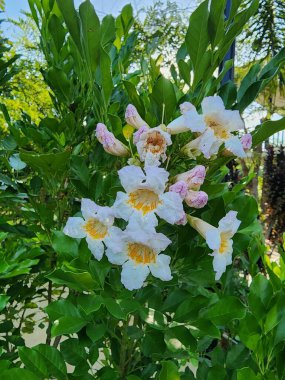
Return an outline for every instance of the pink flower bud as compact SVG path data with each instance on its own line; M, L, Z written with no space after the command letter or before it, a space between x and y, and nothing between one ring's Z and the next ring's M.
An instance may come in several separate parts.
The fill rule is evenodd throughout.
M203 191L195 191L189 190L185 198L185 202L186 202L188 206L199 209L204 207L207 204L208 200L208 194Z
M110 154L112 155L119 156L126 156L126 157L130 155L129 150L122 142L115 138L115 137L107 128L103 123L98 123L96 129L96 136L98 140L102 145L105 151Z
M187 183L188 189L198 190L203 183L205 179L206 174L206 170L204 166L200 165L197 165L197 166L190 170L184 173L182 173L176 176L176 180L179 181L183 181Z
M183 216L183 217L174 224L179 225L186 225L187 223L187 218L185 212Z
M252 144L252 135L250 134L246 134L242 136L241 139L242 146L244 150L249 150L251 148Z
M181 104L180 105L180 110L181 114L183 114L188 111L196 110L195 106L191 103L189 102L185 102Z
M144 125L138 129L138 131L133 134L133 142L135 145L139 142L141 134L145 132L150 128L146 125Z
M186 182L182 181L179 181L169 187L169 191L174 192L180 195L181 198L184 199L187 193L187 189L188 190Z
M129 104L126 109L125 115L126 123L130 125L136 129L138 129L143 126L148 126L146 122L142 119L137 110L135 106L131 104Z

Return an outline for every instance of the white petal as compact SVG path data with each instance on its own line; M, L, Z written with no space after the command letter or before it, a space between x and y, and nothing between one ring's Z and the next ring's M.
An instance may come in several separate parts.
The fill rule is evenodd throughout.
M115 202L113 206L113 210L116 218L121 218L127 221L129 221L128 220L133 212L133 210L129 204L127 203L128 201L128 195L122 192L117 192L117 196Z
M227 125L227 129L232 132L235 131L242 129L244 129L244 123L240 115L239 111L235 110L225 110L223 113L223 117L224 121Z
M157 260L155 264L149 264L149 267L151 272L153 276L158 278L162 280L163 281L170 281L172 278L170 266L170 262L171 258L168 256L163 254L159 254L161 255L158 255Z
M66 225L63 230L64 234L74 238L81 238L86 237L86 233L84 229L84 227L85 221L80 217L69 217L67 221Z
M199 145L199 150L204 154L205 158L209 158L213 155L217 154L218 151L223 142L217 138L214 134L214 132L211 128L207 128L205 132L200 136Z
M164 192L169 175L169 174L165 169L157 167L151 166L145 168L146 176L146 180L143 187L153 189L155 192L159 194Z
M201 133L205 131L206 127L206 125L204 121L204 116L199 114L198 113L196 110L192 110L194 111L189 111L184 113L183 118L184 116L185 123L189 129L190 130L193 132L199 132Z
M158 253L162 252L172 243L170 239L167 238L164 234L160 233L156 233L153 237L154 238L149 241L149 246L150 246Z
M205 237L208 247L214 250L218 250L220 246L221 242L220 232L217 228L213 227L211 228L209 228L206 232Z
M224 272L226 271L227 261L227 255L217 254L219 253L214 253L213 256L213 266L215 273L216 271L215 280L219 280Z
M225 141L225 148L231 152L236 156L242 158L246 157L246 154L243 148L242 143L238 137L236 136L231 136L230 138Z
M121 183L123 187L126 191L127 193L131 192L139 187L142 182L145 178L145 176L141 168L137 166L133 165L129 165L131 166L126 166L119 170L118 173Z
M160 154L152 154L151 152L147 152L144 156L140 156L141 161L144 161L145 165L145 168L150 167L156 167L160 166L161 162L160 161L161 157Z
M122 265L121 280L122 284L129 290L133 290L141 288L149 273L149 269L147 265L140 264L136 264L129 260L125 263Z
M222 218L219 222L219 230L223 232L228 234L229 238L231 238L237 231L241 223L241 221L237 219L237 212L235 211L229 211L226 215L226 216Z
M106 255L110 263L117 265L122 265L128 258L127 254L123 251L122 252L114 251L110 248L107 248L106 253Z
M112 226L114 222L114 210L110 207L103 207L99 206L98 209L96 217L100 222L107 226Z
M157 215L171 224L174 224L181 219L184 215L182 200L179 194L172 192L163 193L160 197L161 204L157 207L156 211Z
M221 112L225 110L225 107L222 99L218 96L211 96L204 98L204 100L202 102L202 110L204 115L216 113Z
M101 240L93 239L88 236L87 237L86 239L88 247L96 259L100 261L102 258L104 251L104 246Z
M125 242L125 237L124 230L123 232L120 228L116 227L113 226L108 229L108 234L104 241L107 247L111 249L112 251L116 252L120 252L124 250Z
M81 201L81 212L83 216L84 219L87 220L95 217L99 208L99 207L96 203L89 199L85 198L84 197Z
M158 221L154 213L149 213L144 216L138 213L133 213L130 218L128 223L127 230L131 232L132 231L137 233L139 231L143 231L146 233L155 233L155 227L157 227L158 223Z
M175 119L170 123L167 126L167 131L172 135L173 135L189 131L189 127L186 125L186 121L183 115Z

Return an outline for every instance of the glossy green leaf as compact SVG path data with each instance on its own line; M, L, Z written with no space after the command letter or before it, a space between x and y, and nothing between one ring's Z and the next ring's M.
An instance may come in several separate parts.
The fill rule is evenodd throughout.
M36 351L32 349L25 347L19 347L19 355L26 368L32 372L40 378L47 378L49 373L44 358Z
M32 348L37 351L45 361L50 375L54 377L59 380L66 380L67 378L67 371L66 366L62 357L61 353L55 348L44 344L39 345Z
M170 121L176 108L176 97L173 84L167 79L162 76L160 76L155 83L152 92L151 97L155 103L156 107L156 111L158 120L158 123L162 122L162 116L164 116L163 124L167 124ZM163 113L163 107L165 108Z
M178 369L175 363L171 361L162 361L162 368L159 374L158 380L180 380L180 376L178 370Z
M76 333L79 331L86 325L87 321L79 317L68 316L64 316L54 321L52 327L51 332L53 337L61 335L66 335L74 333Z
M2 372L1 375L1 380L14 380L18 379L25 380L40 380L40 378L31 372L25 369L19 368L10 368L12 369L7 369Z

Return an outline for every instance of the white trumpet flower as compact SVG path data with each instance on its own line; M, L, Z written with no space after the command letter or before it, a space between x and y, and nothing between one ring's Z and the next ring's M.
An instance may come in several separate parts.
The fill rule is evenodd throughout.
M157 223L156 214L161 218L165 220L171 224L175 223L183 217L184 213L181 196L174 192L165 192L166 185L168 180L169 174L165 169L152 166L147 167L143 170L139 167L131 165L125 167L118 171L121 183L127 193L118 192L116 200L113 207L116 216L128 221L133 214L137 214L143 219L152 221L153 223Z
M108 207L101 207L94 202L88 199L82 199L81 204L81 211L83 218L79 217L69 217L63 231L66 235L75 238L86 238L87 243L90 250L97 260L101 260L104 252L104 244L103 244L109 233L109 228L114 224L114 216L112 208Z
M226 216L220 220L217 228L202 220L198 218L189 216L187 217L188 221L193 228L196 229L205 240L209 248L213 250L211 256L213 256L213 268L216 273L215 278L218 281L226 270L226 266L232 264L233 243L232 238L237 231L240 225L241 221L237 219L237 211L231 211L226 214Z
M140 159L143 162L145 162L145 166L159 166L160 162L164 162L167 158L166 153L167 146L172 144L170 134L164 130L162 126L160 126L153 128L146 128L144 125L138 132L135 136L135 142Z
M122 265L121 281L127 289L132 290L141 288L149 273L163 281L170 281L172 278L170 267L170 257L159 253L164 251L171 242L166 236L161 233L156 233L154 224L144 221L135 216L130 219L127 228L123 231L117 227L111 227L109 235L106 241L107 248L106 255L112 264Z

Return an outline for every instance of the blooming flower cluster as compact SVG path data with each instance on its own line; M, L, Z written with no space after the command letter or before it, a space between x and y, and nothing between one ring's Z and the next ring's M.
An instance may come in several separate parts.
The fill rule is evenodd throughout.
M160 218L170 224L183 225L188 223L202 235L212 251L214 270L218 281L232 260L232 238L240 224L235 211L230 211L219 223L218 229L200 219L187 215L184 210L183 202L192 209L200 209L208 203L208 194L200 189L206 177L206 167L199 165L170 179L169 172L161 166L167 159L167 148L172 144L171 135L189 131L198 135L183 148L183 152L192 158L202 154L207 158L217 154L223 143L226 150L239 157L244 157L251 146L251 135L245 135L240 139L232 133L243 127L243 122L238 112L226 110L220 96L205 98L202 103L202 114L198 113L195 107L189 102L183 103L180 107L182 115L166 126L162 124L152 128L142 118L133 105L128 105L125 115L126 123L133 132L133 143L137 151L138 159L134 156L132 151L112 134L103 123L98 123L96 129L96 137L106 152L118 156L131 157L127 165L118 171L119 178L124 191L118 191L113 207L102 207L88 199L82 199L81 206L82 217L70 217L64 229L65 234L74 238L86 238L89 249L97 260L101 260L104 252L111 263L122 266L121 281L128 290L140 289L150 273L165 282L172 279L170 265L171 257L163 253L171 243L170 239L163 234L156 231ZM124 230L114 225L116 219L122 219L128 223Z

